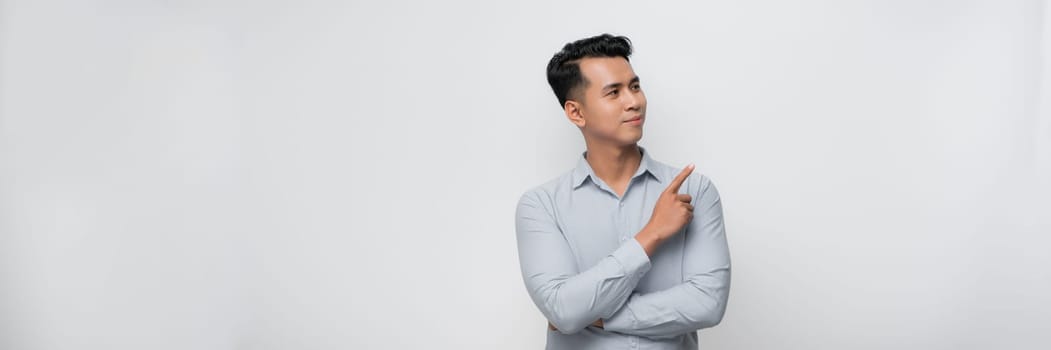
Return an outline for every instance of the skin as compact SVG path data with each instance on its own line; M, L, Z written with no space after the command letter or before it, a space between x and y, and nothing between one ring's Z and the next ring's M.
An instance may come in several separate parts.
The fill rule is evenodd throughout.
M619 196L623 196L642 159L637 142L642 138L646 109L646 99L637 76L628 61L622 57L590 57L579 60L579 66L586 83L572 91L564 106L566 118L581 130L587 147L587 161L597 177L610 186ZM671 182L657 200L650 221L635 237L650 257L661 244L688 224L693 215L692 197L687 194L678 194L679 189L695 167L691 164L684 168ZM603 322L599 318L592 326L603 328ZM642 117L639 123L627 123L630 119ZM549 329L557 330L550 322Z

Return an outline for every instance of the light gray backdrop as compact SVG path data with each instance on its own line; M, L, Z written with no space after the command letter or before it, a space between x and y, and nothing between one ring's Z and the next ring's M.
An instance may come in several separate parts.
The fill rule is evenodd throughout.
M1044 1L752 1L720 2L534 1L513 3L453 1L86 1L4 0L0 5L0 349L537 349L543 347L545 322L526 295L518 269L513 227L514 206L521 192L571 169L584 147L579 133L563 116L543 77L547 59L567 41L604 32L628 35L637 47L632 61L650 100L644 144L657 159L678 166L693 162L717 183L723 196L734 269L730 306L721 326L701 332L703 349L1047 349L1051 341L1051 98L1051 10Z

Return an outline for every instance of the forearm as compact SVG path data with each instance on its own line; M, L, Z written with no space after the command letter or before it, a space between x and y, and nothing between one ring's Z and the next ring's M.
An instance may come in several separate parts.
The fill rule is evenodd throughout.
M562 333L574 333L585 328L601 318L610 316L621 308L641 278L650 268L649 260L640 246L632 242L624 245L591 268L573 276L553 276L542 273L526 276L530 294L537 306L549 321Z
M683 283L662 291L646 294L635 294L630 297L621 309L603 322L606 330L621 333L656 338L672 337L717 325L721 322L726 309L728 298L730 272L729 265L710 274L695 276Z
M603 328L603 322L601 318L590 324L590 326L599 328ZM550 330L558 331L558 328L553 325L553 324L549 322L548 326Z

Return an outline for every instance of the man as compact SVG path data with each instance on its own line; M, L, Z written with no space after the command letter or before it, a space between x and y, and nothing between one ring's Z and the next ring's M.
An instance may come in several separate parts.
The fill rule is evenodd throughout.
M729 292L731 268L719 194L709 178L693 172L693 164L680 170L655 160L638 144L646 117L646 99L628 59L633 50L627 37L605 34L569 43L548 62L547 78L568 120L581 130L587 147L574 169L525 193L518 202L516 213L516 234L522 275L529 294L548 322L547 349L698 349L697 330L719 324L725 311Z

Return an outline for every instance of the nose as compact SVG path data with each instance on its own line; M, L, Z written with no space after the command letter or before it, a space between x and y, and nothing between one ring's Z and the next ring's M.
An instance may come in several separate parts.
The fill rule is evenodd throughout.
M626 103L626 110L632 111L636 111L641 108L641 104L645 102L645 97L639 92L632 93L626 94L627 98Z

